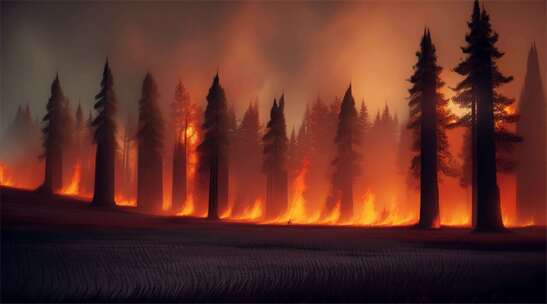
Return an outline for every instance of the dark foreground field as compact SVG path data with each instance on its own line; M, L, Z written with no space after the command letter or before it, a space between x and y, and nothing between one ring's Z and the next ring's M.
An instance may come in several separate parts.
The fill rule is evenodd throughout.
M2 208L2 243L1 256L2 301L224 301L342 301L377 302L381 301L520 302L546 302L545 228L527 228L499 234L474 234L462 229L444 229L437 231L421 231L410 228L360 228L281 226L262 226L232 223L214 223L199 219L145 216L126 210L121 211L92 209L82 202L67 200L44 201L32 194L0 188Z

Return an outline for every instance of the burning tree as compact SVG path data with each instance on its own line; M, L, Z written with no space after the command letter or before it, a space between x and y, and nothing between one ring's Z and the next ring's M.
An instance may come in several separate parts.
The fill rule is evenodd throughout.
M243 118L235 133L231 157L235 168L239 168L234 173L237 184L236 187L234 213L237 214L241 213L246 207L249 208L249 204L254 202L260 197L262 192L259 187L250 187L248 186L260 180L261 176L261 151L262 147L261 142L261 130L259 118L259 113L257 104L253 102L248 107L244 114Z
M351 84L346 91L340 107L340 111L338 117L338 124L335 139L337 154L333 162L334 172L332 182L332 195L336 201L340 200L340 221L344 222L352 219L353 213L353 184L358 168L357 162L359 157L359 146L361 133L359 121L354 99L352 95Z
M171 105L172 115L172 121L175 133L173 152L172 185L172 200L171 209L177 211L181 210L187 198L188 187L187 178L188 137L189 124L192 118L192 107L189 94L179 79L175 91L174 100Z
M440 79L441 67L437 65L436 49L432 42L430 32L426 28L420 44L420 50L416 54L418 61L414 67L414 73L410 79L412 86L409 90L410 96L409 100L410 114L409 122L407 127L414 132L414 141L413 148L417 153L411 161L411 170L414 176L420 179L420 214L418 226L424 228L435 228L440 226L439 209L438 171L448 174L454 175L449 163L451 158L448 148L448 143L445 131L447 126L454 117L449 112L447 108L448 100L443 97L439 91L444 84Z
M496 91L498 87L513 80L512 76L504 76L498 69L496 62L504 55L495 46L499 36L492 30L488 13L484 9L481 11L478 0L476 0L470 22L468 24L470 30L466 37L467 45L461 49L468 56L453 70L466 78L455 87L457 95L453 100L461 106L470 109L469 113L461 118L457 124L471 127L471 166L471 182L473 189L473 223L475 230L497 230L503 227L501 216L499 190L497 183L496 141L506 146L513 142L517 141L517 137L503 128L496 128L496 122L513 122L517 119L506 110L514 101L503 96Z
M263 138L263 171L266 175L266 216L269 218L276 218L286 211L288 206L288 188L287 159L287 151L288 141L286 133L286 126L284 114L284 94L279 98L279 104L274 100L270 113L270 120L267 125L267 131Z
M142 95L139 101L139 113L138 132L137 136L138 144L137 179L137 206L145 211L158 212L162 211L163 197L163 139L164 125L158 102L159 96L157 85L152 75L147 73L143 82L142 89Z
M540 66L537 52L535 44L533 44L528 55L526 75L520 98L519 109L520 119L517 126L517 133L523 136L525 141L518 150L518 156L519 163L517 169L517 203L520 221L526 221L535 220L536 224L545 224L545 202L547 201L545 188L546 182L546 141L547 137L546 130L546 99L543 88L540 70Z
M92 124L95 129L94 138L97 145L95 167L95 179L92 206L111 207L115 207L115 170L116 150L117 146L116 139L116 128L115 117L117 101L113 87L114 86L112 74L109 65L108 60L105 64L103 72L103 78L101 82L101 91L94 97L97 101L94 106L97 111L97 115Z
M37 189L47 194L51 194L60 190L63 185L63 147L67 138L67 130L64 125L65 120L67 116L67 100L64 95L61 87L58 74L51 85L51 96L47 104L47 112L43 119L44 127L42 128L43 138L43 144L44 152L41 157L45 158L45 176L43 184Z
M200 170L202 178L208 177L208 188L209 192L208 207L208 219L219 219L219 206L226 206L228 198L228 159L227 151L229 143L228 127L227 104L224 90L221 86L218 74L216 74L208 93L207 98L207 106L205 112L202 128L204 135L203 142L198 146L198 150L200 157Z

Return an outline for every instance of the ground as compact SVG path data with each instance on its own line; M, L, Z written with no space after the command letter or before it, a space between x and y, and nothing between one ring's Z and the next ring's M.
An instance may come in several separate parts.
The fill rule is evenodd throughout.
M225 301L372 302L416 301L425 302L546 302L545 227L523 228L495 234L477 234L465 229L420 230L409 227L385 228L307 226L273 226L214 222L203 219L142 215L129 209L103 210L90 207L85 202L64 198L44 198L33 193L3 188L0 194L2 209L2 243L1 256L2 301L178 301Z

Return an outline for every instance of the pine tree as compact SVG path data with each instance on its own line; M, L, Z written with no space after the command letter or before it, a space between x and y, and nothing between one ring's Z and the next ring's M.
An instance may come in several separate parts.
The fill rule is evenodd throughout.
M334 171L331 196L336 198L341 201L340 210L340 221L344 222L353 218L353 187L354 179L358 171L359 146L361 133L359 129L360 125L354 99L352 95L351 84L346 91L340 107L335 139L336 149L336 157L332 163L334 167Z
M172 121L175 133L173 152L172 183L172 200L171 209L178 212L182 207L187 198L188 187L187 180L188 135L188 126L193 117L193 109L191 104L190 97L188 93L180 80L179 81L175 90L174 100L171 104L172 116Z
M235 200L234 213L237 214L241 213L245 207L249 207L262 193L258 187L248 187L261 180L261 151L262 147L261 140L261 134L258 107L256 103L250 103L244 114L242 121L236 130L232 147L232 156L234 168L238 168L234 172L235 179L237 183L235 191Z
M266 216L269 218L276 218L285 212L288 206L288 185L287 162L287 152L288 140L286 134L286 125L284 115L284 94L279 98L279 105L275 99L270 112L270 120L267 125L266 133L263 138L263 171L266 175L267 182L266 205Z
M447 106L448 102L439 91L445 85L440 79L441 68L437 63L436 50L431 38L430 32L426 28L420 44L420 50L416 54L418 60L414 68L414 73L410 79L412 86L409 90L410 121L407 127L414 132L414 141L413 148L417 153L411 161L411 169L415 177L419 178L420 190L420 214L418 226L424 228L436 228L440 226L439 209L438 171L449 173L451 156L448 147L448 143L445 131L449 122L455 117L448 112Z
M321 200L328 195L329 178L328 174L331 162L334 156L334 145L333 141L338 111L340 109L333 105L329 106L319 96L312 105L310 109L307 133L309 137L308 156L309 165L306 177L306 182L307 188L304 194L305 201L309 208L318 208Z
M207 98L207 105L202 126L202 130L204 134L203 140L199 146L198 150L200 157L200 171L208 177L208 190L209 194L208 205L208 219L219 219L219 207L226 207L228 198L227 193L222 189L227 189L228 181L228 174L222 174L223 171L227 172L227 165L228 160L227 155L229 143L228 124L227 103L224 90L221 86L218 74L216 74L208 93Z
M113 86L114 84L112 74L107 60L103 72L103 78L101 82L101 90L95 97L96 101L94 108L98 112L92 124L94 128L94 138L97 145L96 153L94 193L93 197L92 206L111 207L115 207L115 165L117 144L116 139L116 128L115 117L117 105L117 101Z
M137 138L138 142L137 187L137 206L142 209L152 212L161 212L163 201L163 142L164 124L159 106L159 95L157 85L152 75L147 73L143 82L142 89L142 96L139 102L139 117Z
M47 104L47 112L43 119L44 127L42 128L44 153L42 155L45 160L45 176L43 184L37 189L47 194L52 194L60 190L63 184L63 149L66 142L67 131L64 125L64 121L67 101L63 93L60 83L58 75L57 75L51 86L51 96Z
M460 106L470 109L469 113L459 120L460 125L471 126L472 169L473 201L473 223L475 230L498 230L503 228L501 213L499 191L496 174L496 130L495 125L496 119L503 119L497 115L505 116L501 112L511 101L495 91L502 85L512 81L512 77L504 76L498 69L496 62L504 55L495 46L499 36L492 31L489 16L486 11L480 9L478 0L476 0L470 22L468 23L469 32L466 36L467 45L461 51L468 56L453 70L466 78L455 87L457 95L454 99ZM513 141L514 137L507 135L507 131L501 131L499 135L506 141Z
M546 178L547 162L546 142L547 138L546 127L546 100L540 70L540 65L537 50L535 44L533 44L528 55L526 74L519 103L519 109L520 119L517 126L517 133L523 137L524 141L518 149L518 157L519 163L517 169L517 203L519 220L526 222L534 219L534 223L540 225L545 224L545 203L547 200L545 187L547 182Z

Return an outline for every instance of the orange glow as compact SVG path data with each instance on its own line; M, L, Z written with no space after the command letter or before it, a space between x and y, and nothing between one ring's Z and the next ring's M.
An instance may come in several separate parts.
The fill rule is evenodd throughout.
M72 196L79 196L80 194L81 172L81 167L79 161L75 166L73 175L71 178L70 182L62 188L59 192L59 194L63 195Z
M195 188L198 159L197 147L199 143L199 134L197 130L197 122L192 121L188 123L184 136L179 140L186 141L187 147L185 153L187 153L187 187L188 191L186 200L181 211L177 213L177 215L184 216L206 217L206 212L198 212L198 208L196 208L196 203L194 199L194 191L191 190Z
M134 198L127 198L120 195L116 195L115 198L115 202L117 206L125 206L136 207L137 205L136 199Z
M0 163L0 185L5 186L13 186L14 184L12 180L9 176L7 171L7 167L4 164Z

